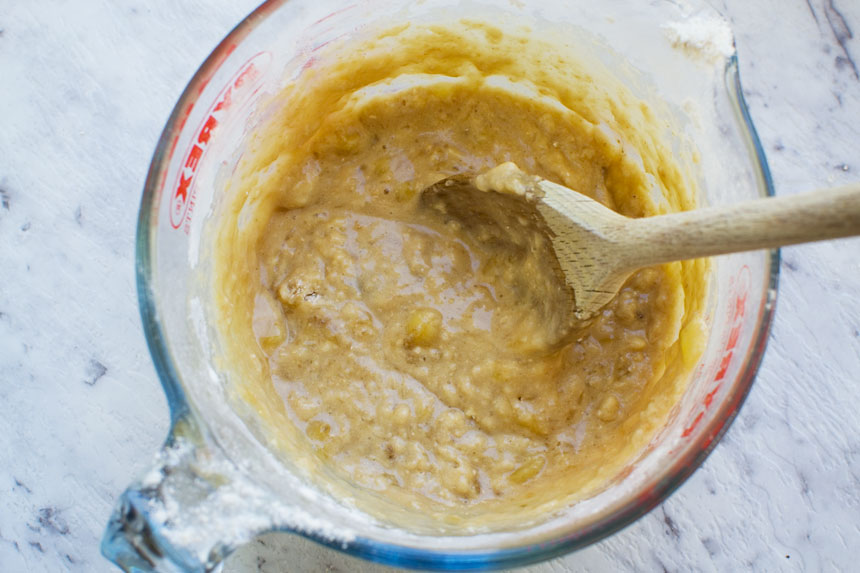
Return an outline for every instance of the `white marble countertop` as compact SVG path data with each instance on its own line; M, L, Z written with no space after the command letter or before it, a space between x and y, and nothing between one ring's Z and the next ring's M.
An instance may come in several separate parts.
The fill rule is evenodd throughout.
M134 284L133 245L138 205L148 163L159 133L183 87L210 50L254 5L256 0L198 0L141 2L137 0L4 1L0 7L0 401L0 571L113 571L98 551L99 540L118 495L149 463L169 427L167 407L141 331ZM860 553L860 239L783 249L778 309L769 346L756 383L738 419L703 467L660 507L606 541L528 571L857 571ZM860 4L852 0L726 0L716 3L731 20L736 32L745 91L774 175L777 193L786 194L860 179L860 40ZM228 560L223 571L373 571L384 570L292 537L266 537L243 548Z

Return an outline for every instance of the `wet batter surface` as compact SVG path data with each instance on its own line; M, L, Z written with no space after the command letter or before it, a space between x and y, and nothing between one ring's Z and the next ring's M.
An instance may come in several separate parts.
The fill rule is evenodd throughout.
M504 161L587 194L630 217L654 214L647 164L657 161L664 193L681 195L682 181L668 154L630 158L609 130L595 126L587 85L577 94L520 62L537 56L515 38L503 39L493 27L461 22L448 28L400 30L369 43L363 59L334 61L302 81L302 93L285 91L286 101L326 101L300 114L285 105L276 121L262 128L231 186L241 199L222 216L217 265L222 344L236 374L239 397L258 413L276 444L291 456L303 451L311 474L322 466L345 482L444 521L480 522L483 516L573 499L604 485L659 426L682 387L682 373L695 357L680 355L679 335L701 293L689 285L701 280L702 268L677 264L641 270L594 320L580 326L575 340L563 348L551 346L570 317L559 315L567 289L555 270L548 238L525 223L511 226L514 243L480 239L464 231L462 221L431 215L421 204L421 189L447 176L484 171ZM440 53L414 63L431 40ZM382 50L393 42L398 55Z

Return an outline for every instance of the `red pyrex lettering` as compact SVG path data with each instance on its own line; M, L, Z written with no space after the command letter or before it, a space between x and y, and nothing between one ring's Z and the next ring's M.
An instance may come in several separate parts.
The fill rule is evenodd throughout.
M188 223L193 213L196 197L194 186L196 176L202 161L211 144L214 131L227 120L228 112L249 99L258 89L272 56L267 52L261 52L247 61L233 77L217 97L195 132L195 136L188 149L175 180L169 208L171 226L177 230L186 222L185 232L189 232Z

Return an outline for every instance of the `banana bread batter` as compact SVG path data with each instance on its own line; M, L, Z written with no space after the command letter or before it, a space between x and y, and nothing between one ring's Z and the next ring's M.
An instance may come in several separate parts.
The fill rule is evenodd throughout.
M489 523L523 524L606 485L660 427L685 384L685 375L698 357L701 335L697 329L707 267L701 260L641 270L569 346L544 352L554 331L552 307L565 287L550 269L543 236L523 227L521 240L537 244L529 253L508 252L459 232L457 221L426 217L418 205L421 189L449 175L482 172L504 161L588 194L628 217L693 207L692 184L662 139L666 129L646 106L609 77L596 73L552 41L538 40L529 30L505 30L477 22L461 21L443 25L405 26L332 44L278 98L251 138L227 189L230 197L218 215L215 269L220 345L239 399L253 410L272 445L332 491L389 520L404 523L383 505L414 509L432 524L480 527ZM541 288L543 307L521 295Z

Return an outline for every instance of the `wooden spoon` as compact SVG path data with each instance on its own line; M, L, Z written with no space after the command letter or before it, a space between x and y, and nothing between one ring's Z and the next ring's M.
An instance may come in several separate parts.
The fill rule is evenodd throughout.
M612 299L635 270L660 263L860 235L860 184L790 196L755 200L733 205L707 207L690 211L635 219L622 216L592 199L568 188L522 172L513 163L506 163L474 178L450 178L436 183L422 192L422 202L430 198L444 202L447 216L507 225L499 219L494 203L502 196L518 196L522 207L534 209L545 222L564 278L572 290L572 312L580 321L590 318Z

